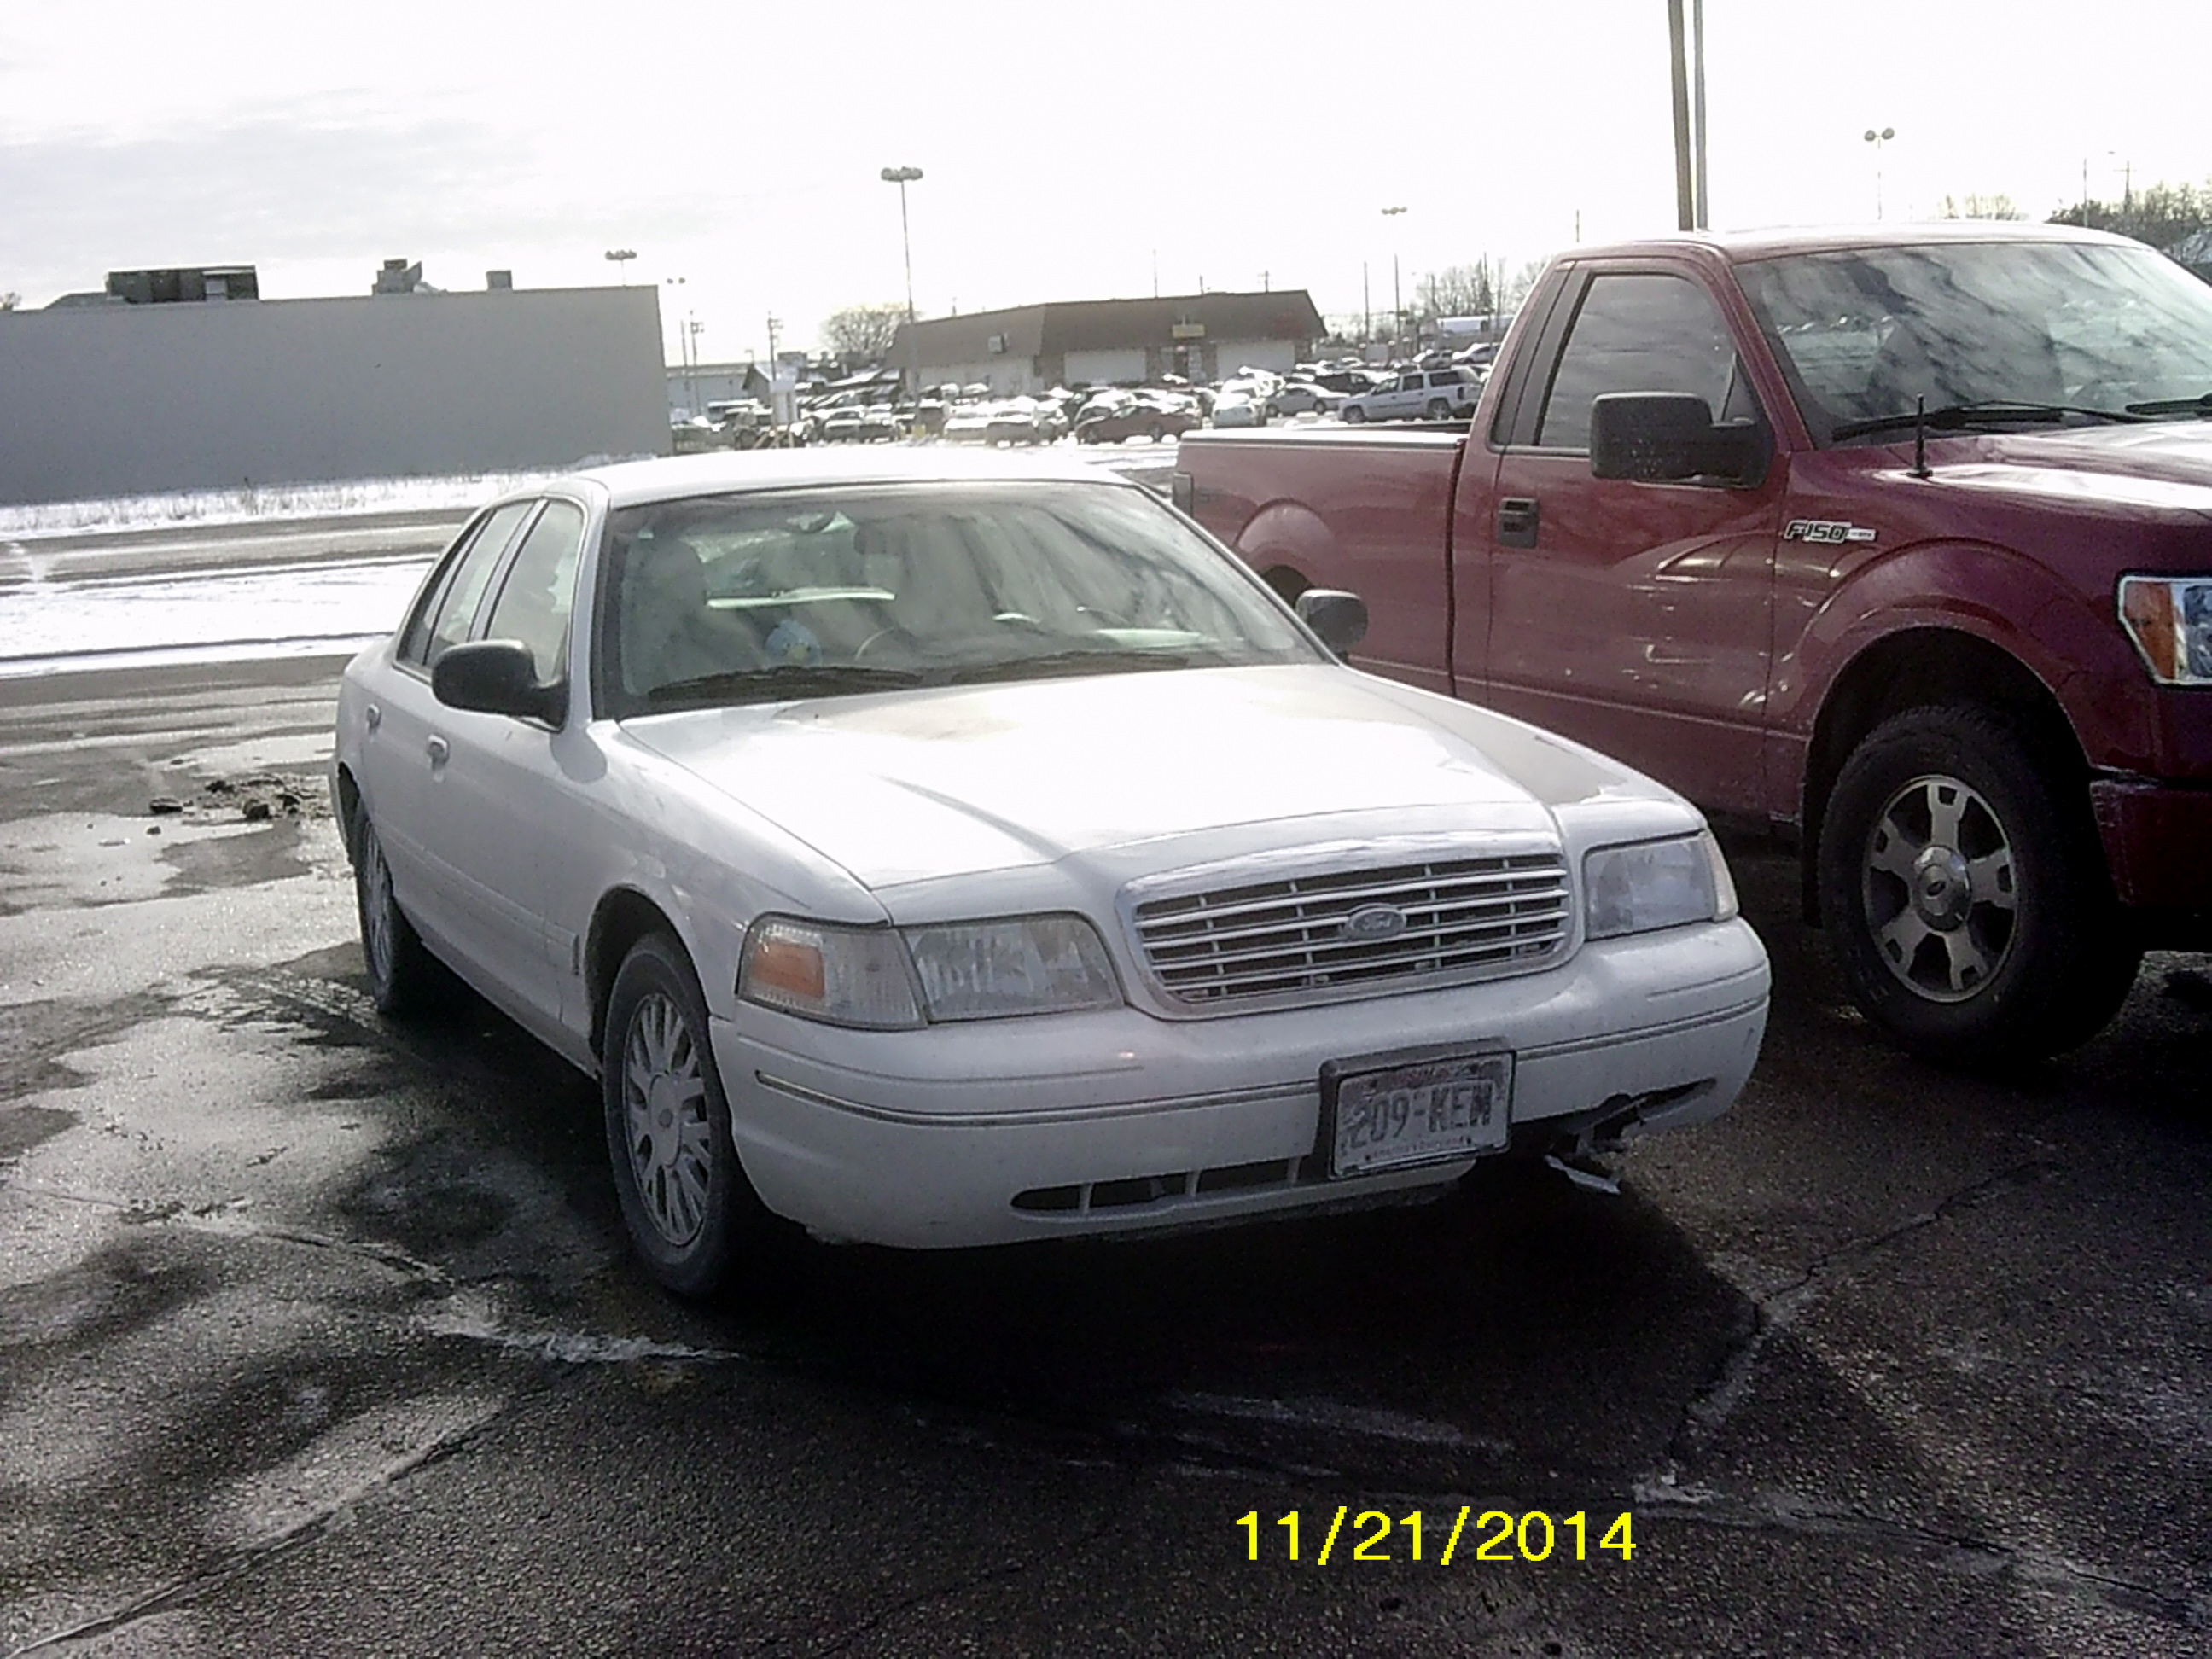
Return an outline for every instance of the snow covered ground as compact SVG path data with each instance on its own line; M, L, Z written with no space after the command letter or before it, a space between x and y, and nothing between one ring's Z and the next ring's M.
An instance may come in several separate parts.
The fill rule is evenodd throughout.
M318 519L449 508L461 514L502 492L556 475L548 471L433 477L386 478L163 493L130 497L0 507L0 541L32 541L39 538L184 526L250 524L267 520Z

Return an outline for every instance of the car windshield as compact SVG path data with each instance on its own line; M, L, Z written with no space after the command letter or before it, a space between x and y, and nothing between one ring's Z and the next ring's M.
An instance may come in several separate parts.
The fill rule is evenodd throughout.
M884 690L1180 667L1317 662L1327 659L1239 568L1146 492L1109 483L929 483L690 498L616 510L607 526L596 698L616 718L664 709Z
M1855 436L1893 442L1899 428L1887 417L1911 416L1923 397L1929 411L1954 410L1949 430L1980 416L1992 425L2016 423L2025 405L2058 422L2181 412L2142 408L2212 393L2212 289L2149 249L2065 242L2009 241L1868 248L1767 259L1740 264L1736 274L1791 386L1814 441L1826 445Z

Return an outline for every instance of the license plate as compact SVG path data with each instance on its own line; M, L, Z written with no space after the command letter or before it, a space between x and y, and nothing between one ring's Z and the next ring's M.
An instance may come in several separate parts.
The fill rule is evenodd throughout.
M1322 1069L1322 1092L1329 1135L1331 1178L1342 1178L1501 1150L1508 1142L1513 1057L1509 1051L1457 1054L1374 1069L1339 1071L1336 1062Z

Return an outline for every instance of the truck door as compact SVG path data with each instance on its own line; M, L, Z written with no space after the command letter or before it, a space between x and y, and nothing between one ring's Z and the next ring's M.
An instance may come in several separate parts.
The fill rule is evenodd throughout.
M1488 612L1480 695L1497 708L1578 739L1649 772L1709 808L1751 813L1763 809L1760 751L1770 641L1773 554L1785 480L1778 460L1755 488L1597 479L1589 470L1589 436L1592 399L1614 391L1694 392L1721 418L1765 422L1724 319L1707 289L1684 269L1641 264L1573 273L1540 336L1516 407L1500 411L1505 426L1486 522L1460 525L1461 546L1481 544L1488 553Z

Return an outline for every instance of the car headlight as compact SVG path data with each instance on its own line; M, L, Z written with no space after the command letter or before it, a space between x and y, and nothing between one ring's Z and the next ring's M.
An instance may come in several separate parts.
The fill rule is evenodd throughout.
M921 986L923 1006L932 1021L953 1021L1117 1006L1123 999L1101 939L1089 922L1076 915L1054 915L908 930L904 935Z
M897 934L884 927L866 928L767 916L756 922L749 932L742 957L737 988L739 996L770 1007L827 1023L873 1029L910 1029L923 1024L911 967Z
M747 936L736 988L748 1000L826 1023L879 1030L912 1029L927 1023L979 1019L1117 1006L1123 1000L1114 969L1095 927L1079 916L1053 915L914 928L900 932L766 916L755 923Z
M1731 917L1738 912L1736 891L1718 843L1708 830L1692 836L1595 848L1584 859L1585 936L1593 940Z
M2120 579L2118 602L2120 619L2154 678L2163 684L2212 686L2212 577L2174 578L2130 575Z

